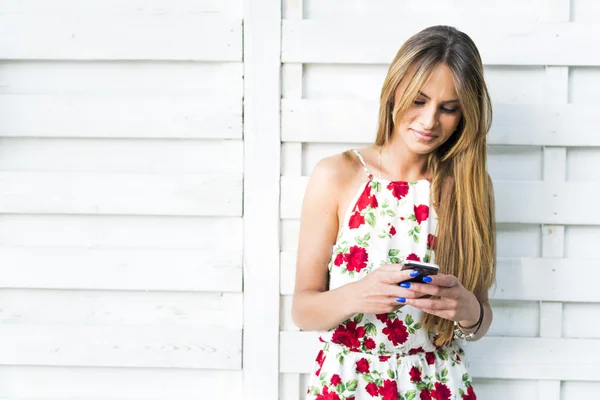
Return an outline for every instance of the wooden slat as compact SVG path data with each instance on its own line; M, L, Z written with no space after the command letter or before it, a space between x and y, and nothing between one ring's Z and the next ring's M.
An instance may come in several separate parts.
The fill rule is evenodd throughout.
M546 258L498 258L496 286L491 289L490 294L491 298L498 300L548 301L581 302L600 302L600 292L597 288L596 279L600 279L600 260L564 258L566 259ZM293 295L295 269L295 252L282 252L281 257L281 295ZM581 268L586 265L586 279L572 272Z
M387 64L392 61L401 44L412 35L428 26L439 24L453 25L469 34L479 48L484 63L496 65L600 65L600 54L585 50L593 47L600 39L600 26L589 24L564 23L516 22L508 18L491 22L471 18L467 15L458 17L438 15L428 19L415 19L408 13L404 15L394 15L394 20L384 21L377 19L368 20L351 18L338 21L324 20L284 20L282 27L282 62L320 63Z
M552 146L600 146L600 137L588 134L600 124L600 116L595 105L584 104L517 105L505 104L494 104L494 119L488 140L490 144ZM354 143L366 143L374 141L377 126L378 102L364 101L285 99L282 103L282 141L287 142Z
M0 365L80 366L111 367L149 367L172 368L241 369L241 347L242 331L208 326L200 328L165 326L148 328L142 326L136 327L26 325L3 324L0 334Z
M181 293L149 291L103 291L69 290L5 289L0 291L0 324L37 325L35 324L74 326L80 325L93 326L145 326L149 328L162 326L198 328L211 326L236 330L242 329L242 294L206 293Z
M242 216L242 177L238 175L159 174L68 173L16 172L0 172L0 213L86 214L170 215L223 216Z
M165 250L148 249L114 250L104 250L68 248L46 248L0 247L0 288L80 289L101 290L146 290L179 291L242 292L242 257L241 250L235 251Z
M487 337L465 346L472 376L480 378L513 379L540 379L583 380L600 381L597 371L600 366L600 339L566 339ZM321 344L318 340L318 332L282 332L280 336L281 346L280 353L281 373L307 373L311 371L317 351Z
M75 399L80 400L102 399L107 400L151 400L175 398L179 400L216 399L223 399L225 393L227 397L242 399L242 371L184 369L176 368L131 368L61 367L11 366L0 366L0 382L5 382L0 387L0 398L7 400Z
M103 14L89 15L71 15L65 9L65 13L26 13L0 14L0 57L4 59L73 60L186 60L209 61L242 61L242 21L238 19L229 19L217 16L190 13L184 16L160 15L109 15Z
M573 182L551 183L540 181L495 181L494 185L496 205L496 217L498 222L505 223L534 223L591 225L600 224L600 210L586 209L585 213L581 212L581 198L600 198L600 185L588 182ZM284 176L281 180L281 219L300 219L302 201L308 180L308 177L288 177Z
M241 98L224 99L193 95L168 96L164 95L82 95L0 95L0 136L66 137L173 138L197 138L240 139L242 122Z
M176 217L122 216L62 215L0 215L0 245L4 246L50 248L55 247L118 250L196 250L227 251L239 254L242 249L242 218Z

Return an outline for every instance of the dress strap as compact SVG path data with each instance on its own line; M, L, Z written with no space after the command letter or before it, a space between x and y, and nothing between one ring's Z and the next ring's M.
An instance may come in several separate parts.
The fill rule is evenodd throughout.
M351 150L355 153L363 167L363 168L367 174L367 175L371 176L372 175L368 168L367 167L366 162L365 162L363 157L357 149L355 149Z

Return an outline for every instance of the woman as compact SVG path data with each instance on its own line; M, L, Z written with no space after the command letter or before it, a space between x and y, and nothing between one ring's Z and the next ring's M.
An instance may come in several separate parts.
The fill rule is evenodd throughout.
M495 234L492 185L486 170L486 136L491 124L491 104L483 76L483 67L477 48L467 35L451 27L435 26L417 33L402 46L391 64L381 92L378 130L375 145L322 159L313 172L304 198L297 258L296 284L292 312L295 323L303 330L323 331L322 342L308 388L308 397L312 399L477 399L457 339L477 340L486 333L493 319L487 292L495 280ZM434 261L440 268L440 274L417 278L415 270L400 270L406 260Z

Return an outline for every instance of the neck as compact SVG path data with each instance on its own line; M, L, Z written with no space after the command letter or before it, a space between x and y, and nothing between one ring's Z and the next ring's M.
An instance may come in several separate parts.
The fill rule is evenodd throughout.
M381 168L384 178L393 181L415 181L427 178L427 166L428 154L417 154L411 151L400 141L392 139L388 144L383 146L379 149L381 156Z

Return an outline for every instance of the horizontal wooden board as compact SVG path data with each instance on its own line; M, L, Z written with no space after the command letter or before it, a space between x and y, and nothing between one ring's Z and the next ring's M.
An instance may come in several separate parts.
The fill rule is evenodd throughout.
M242 255L241 250L236 251L131 249L127 250L106 249L19 247L0 247L0 288L75 289L116 290L202 291L213 292L242 292Z
M27 214L31 213L52 214L101 214L156 215L236 216L242 216L242 175L159 174L69 173L23 172L0 172L0 213Z
M93 400L97 399L114 400L157 400L175 398L182 400L242 398L242 378L241 371L227 370L208 370L169 368L160 369L150 368L49 367L27 366L0 366L0 398L5 400L62 399Z
M4 59L73 60L187 60L210 61L242 61L242 20L212 15L191 13L180 16L163 13L155 15L99 14L70 14L66 9L64 13L26 13L0 14L0 57Z
M19 137L23 136L40 137L76 137L149 138L242 139L242 98L212 98L208 96L188 95L169 96L157 95L85 95L0 95L0 136Z
M0 334L0 365L78 366L105 367L156 367L164 368L241 369L241 347L242 331L217 327L205 326L200 328L180 327L164 325L159 327L130 326L79 326L3 324Z
M494 118L488 140L489 144L547 146L600 146L600 137L588 134L600 123L600 115L596 112L597 106L590 104L558 104L548 105L494 104ZM375 140L379 104L371 101L319 100L299 100L283 99L282 104L282 142L360 143L369 143Z
M216 173L225 175L241 175L243 171L243 140L192 140L146 139L116 139L112 138L98 139L68 138L0 138L0 171L85 172L144 173L195 174Z
M581 199L600 197L600 184L588 182L560 182L552 183L540 181L494 181L494 185L496 208L496 220L501 223L518 223L522 224L533 223L585 225L600 225L600 211L590 208L584 213L580 211ZM300 218L302 203L308 181L308 177L291 177L283 176L281 180L281 219L296 219Z
M497 266L497 277L496 284L490 291L491 298L498 300L545 301L577 302L600 302L600 293L597 288L596 279L600 279L600 260L596 259L538 258L499 258ZM293 294L296 267L295 264L296 256L295 252L281 252L280 290L282 295L289 295ZM587 266L586 278L582 280L580 275L572 272L583 265Z
M241 293L230 294L218 293L181 293L149 291L119 291L55 290L21 289L5 289L0 291L0 324L43 325L84 326L144 326L150 329L162 326L188 328L217 327L235 330L242 329L242 308L243 298Z
M7 60L0 62L0 95L13 94L29 95L38 94L53 95L96 94L117 94L121 96L127 96L132 94L153 96L161 94L180 95L201 94L223 98L243 98L243 63L239 62L151 61L146 62L128 61L88 61L84 62L64 60Z
M445 16L439 15L425 19L416 19L406 13L405 17L394 16L393 20L347 18L335 21L329 20L284 20L282 26L282 61L302 63L331 63L386 64L391 62L402 43L412 35L426 27L438 24L452 25L465 32L472 38L478 47L485 64L504 65L600 65L600 55L586 50L592 47L600 38L600 27L595 24L557 23L542 23L535 21L515 22L509 18L497 19L492 22L474 19L467 16Z
M61 215L0 215L0 246L51 248L78 248L112 250L194 250L227 251L238 254L242 251L242 218L177 217L125 216Z
M600 377L597 372L600 365L600 339L566 339L487 337L465 346L472 376L480 378L513 379L544 379L598 381ZM282 373L310 373L319 348L318 332L280 332L280 368Z

